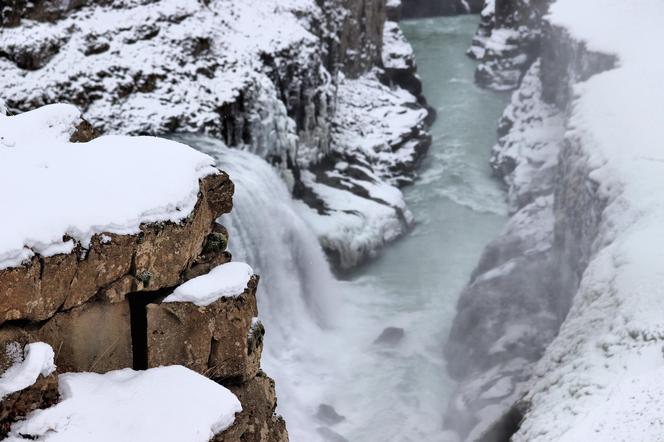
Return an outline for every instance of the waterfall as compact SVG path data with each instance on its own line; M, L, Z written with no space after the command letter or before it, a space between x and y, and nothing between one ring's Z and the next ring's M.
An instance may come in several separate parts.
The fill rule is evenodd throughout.
M259 317L266 327L265 344L262 361L265 372L276 380L279 411L285 417L292 441L312 441L316 437L318 425L313 417L319 404L324 402L324 383L321 378L330 378L330 361L335 359L333 347L330 343L333 334L328 332L335 322L335 313L341 309L339 296L335 296L336 281L315 235L295 211L289 191L276 170L261 158L249 152L227 148L221 141L201 136L185 136L178 139L216 158L218 167L228 173L235 184L234 207L231 213L222 217L219 221L229 230L229 248L234 260L248 262L261 277L258 292Z

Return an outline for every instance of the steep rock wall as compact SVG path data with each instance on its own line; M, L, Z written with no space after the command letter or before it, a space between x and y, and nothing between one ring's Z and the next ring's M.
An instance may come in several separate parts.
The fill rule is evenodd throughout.
M491 89L503 91L516 89L520 84L521 79L530 66L538 56L540 48L543 22L543 17L552 0L485 0L481 14L481 22L468 53L470 57L480 61L475 73L475 80L478 85Z
M546 24L538 59L525 74L499 124L499 140L493 151L492 163L495 173L505 181L512 214L504 233L486 249L468 287L462 293L449 340L445 348L449 371L460 383L448 409L446 423L466 440L508 440L517 430L530 406L523 398L531 387L533 380L545 374L534 368L557 335L568 314L583 275L596 250L596 241L607 202L593 179L587 152L578 142L566 135L568 122L573 114L573 85L615 65L615 57L588 50L584 43L573 39L561 28Z

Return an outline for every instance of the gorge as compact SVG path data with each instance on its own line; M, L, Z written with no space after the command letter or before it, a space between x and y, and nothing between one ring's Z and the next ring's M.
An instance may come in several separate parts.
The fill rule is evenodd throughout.
M0 234L0 417L0 438L10 441L130 440L299 441L504 441L658 440L661 429L661 244L661 187L662 67L651 60L661 36L655 21L664 11L657 0L583 0L389 1L377 0L47 1L4 4L0 32L0 175L8 217ZM610 30L625 27L627 38ZM632 36L648 31L646 42Z

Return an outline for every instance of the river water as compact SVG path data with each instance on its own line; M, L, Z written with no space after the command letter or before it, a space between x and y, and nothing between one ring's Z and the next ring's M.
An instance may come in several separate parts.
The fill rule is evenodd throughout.
M356 311L351 317L361 317L363 322L357 331L360 343L366 347L353 362L354 377L350 378L335 404L338 412L349 418L334 428L350 441L440 441L445 439L442 429L442 417L454 385L446 376L441 350L455 313L456 302L486 244L498 235L507 220L504 194L498 182L492 179L488 162L491 147L495 142L497 121L507 103L507 96L479 89L473 82L475 63L464 55L478 24L478 16L459 16L402 22L402 29L413 46L426 98L439 114L432 128L433 144L415 185L405 189L406 200L417 221L415 229L405 238L392 245L373 263L360 269L347 284L355 288L346 292L345 303ZM404 328L404 338L396 347L384 348L366 345L387 326Z
M479 21L475 15L403 22L403 30L414 47L427 98L439 115L432 129L433 144L415 185L405 189L406 199L418 222L412 232L386 249L377 260L360 268L341 282L334 278L316 238L297 213L287 189L277 172L255 155L224 147L220 142L204 137L186 137L182 140L214 156L236 184L233 212L220 220L230 231L229 247L235 259L249 262L262 277L258 292L259 314L267 329L262 364L265 371L276 380L279 411L286 419L292 442L373 442L446 441L441 421L454 384L446 376L442 350L459 295L486 244L499 233L506 220L504 196L499 184L490 178L488 160L497 122L507 98L478 88L473 83L474 63L464 55ZM373 343L388 326L400 330L389 343Z

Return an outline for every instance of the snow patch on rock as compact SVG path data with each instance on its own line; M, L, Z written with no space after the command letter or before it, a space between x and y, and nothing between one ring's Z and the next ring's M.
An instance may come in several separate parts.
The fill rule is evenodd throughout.
M200 178L217 173L212 158L177 142L151 137L104 136L85 143L70 143L69 138L81 120L79 111L71 105L49 105L17 116L0 116L0 188L4 190L0 199L0 205L7 215L0 222L0 269L19 265L36 253L46 256L70 252L73 246L72 239L86 246L94 235L104 232L123 234L137 233L142 222L180 222L192 212L198 197Z
M5 371L0 378L0 400L11 394L24 389L34 384L40 376L48 376L55 370L54 357L54 352L50 345L41 342L37 342L26 345L21 356L20 350L12 348L11 344L7 346L6 351L9 357L14 360L14 364Z
M193 371L181 366L165 366L142 371L127 369L112 371L105 374L85 373L68 373L59 376L61 402L50 408L33 412L24 420L14 424L7 442L34 440L53 442L113 442L134 440L148 442L208 442L213 436L233 425L236 413L242 411L239 399L226 388Z
M207 306L219 299L225 297L236 297L242 294L245 290L249 281L253 275L253 270L248 264L241 262L230 262L218 266L213 269L207 274L194 278L177 287L173 293L165 298L163 302L190 302L200 306Z

